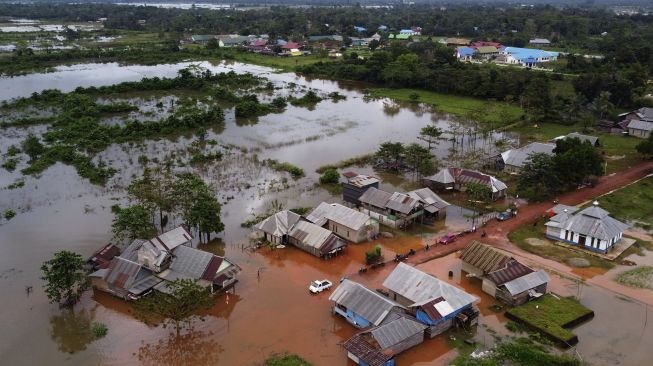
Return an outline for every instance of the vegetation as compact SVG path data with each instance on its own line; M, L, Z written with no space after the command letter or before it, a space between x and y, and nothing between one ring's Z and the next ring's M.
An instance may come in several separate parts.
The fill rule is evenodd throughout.
M144 239L152 237L157 233L156 229L152 223L150 214L144 206L140 205L136 205L124 208L117 205L112 207L112 211L114 215L112 223L112 231L116 239L123 241L131 241L135 239Z
M7 221L10 220L16 216L16 212L11 209L7 209L3 212L3 216Z
M638 267L621 273L616 277L616 281L621 284L631 287L640 288L644 288L653 289L653 267L649 266L640 266Z
M383 257L382 255L382 251L381 247L378 245L371 250L365 252L365 260L366 264L373 264L382 261Z
M650 134L647 139L639 143L636 147L637 151L641 154L646 156L649 158L653 158L653 134Z
M2 168L6 169L7 171L12 172L14 171L17 165L18 161L18 159L12 158L10 159L4 160L6 161L2 164Z
M569 346L574 343L576 336L571 332L565 328L579 323L593 316L593 311L582 305L576 300L572 298L559 297L552 294L546 294L538 299L521 305L507 311L506 314L509 318L517 320Z
M388 141L381 144L375 155L380 162L378 166L387 170L397 172L404 170L411 172L418 178L422 176L432 174L436 171L437 165L435 157L430 150L416 143L412 143L406 146L399 142L392 142Z
M46 282L44 286L46 294L51 303L58 303L60 306L69 307L78 302L82 294L88 285L86 276L85 263L81 256L76 253L64 250L56 253L52 259L45 262L41 267L43 278Z
M653 178L647 177L635 183L623 187L599 198L600 206L609 212L614 217L620 220L629 222L647 229L653 227Z
M91 331L96 339L102 338L106 336L108 332L108 328L106 324L99 322L93 322L91 325Z
M335 184L339 183L340 175L336 169L331 168L324 171L324 172L320 177L320 183L323 184Z
M508 365L531 366L579 366L583 363L569 354L559 355L551 353L548 349L541 345L535 343L527 338L519 338L503 343L499 343L486 357L474 358L468 355L464 356L460 356L453 361L452 365L463 366L493 366Z
M186 279L179 279L166 284L169 293L165 293L156 291L151 296L147 296L134 303L134 308L138 316L146 322L154 320L158 320L157 317L161 318L164 328L171 324L174 328L178 337L182 329L191 329L196 320L203 320L202 316L197 315L198 310L210 308L214 304L214 300L209 288L201 286L197 281Z
M313 106L323 100L312 90L308 91L305 95L300 98L292 98L290 99L290 103L295 106Z
M304 170L290 163L286 162L279 162L270 158L267 162L270 167L274 170L279 171L284 171L289 173L294 179L298 179L304 176L305 174Z
M332 169L342 169L347 168L353 166L362 166L370 163L373 159L374 155L372 154L357 156L339 162L335 164L331 164L319 167L316 171L317 173L322 174L327 170Z
M288 353L280 355L276 354L269 357L265 360L265 366L311 366L312 364L303 359L299 356L294 354L286 354Z

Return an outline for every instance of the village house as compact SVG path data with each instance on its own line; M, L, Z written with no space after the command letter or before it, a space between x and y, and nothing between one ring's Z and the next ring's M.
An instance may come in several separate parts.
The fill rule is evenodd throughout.
M377 236L379 231L379 223L362 212L352 209L336 203L331 204L323 202L305 217L307 220L319 226L327 228L339 236L351 242L358 243L369 240Z
M448 46L467 46L471 43L469 39L461 38L444 38L439 41L439 42Z
M404 228L411 224L415 219L423 215L423 211L419 201L405 194L397 192L391 193L371 187L359 198L361 205L361 212L362 212L377 220L381 224L395 228Z
M342 174L345 178L345 182L342 183L343 189L343 200L356 206L360 206L360 196L371 187L379 189L379 179L375 177L366 175L358 174L354 172L346 172Z
M580 140L582 142L589 142L592 146L596 147L600 147L601 143L598 137L589 135L582 134L577 132L573 132L566 135L553 138L550 142L554 143L559 140L576 138Z
M500 50L500 54L505 57L504 62L508 64L518 64L524 67L536 67L538 63L544 63L557 60L559 53L557 52L547 51L536 49L512 47L506 47Z
M475 41L470 44L470 47L475 49L479 47L491 46L494 47L498 50L498 49L503 48L502 44L498 42L484 41Z
M493 176L488 175L474 170L450 167L441 170L433 176L422 178L422 184L439 192L452 190L465 191L468 184L482 184L487 186L492 191L490 199L495 200L506 196L507 185Z
M456 53L455 55L458 60L463 61L471 61L476 53L476 49L469 47L457 47L456 49Z
M651 134L653 130L653 122L642 121L640 120L630 120L627 126L627 130L629 135L641 138L648 138Z
M96 270L102 268L107 268L112 259L120 254L120 248L112 243L106 245L97 251L88 259L86 263L89 268Z
M282 210L267 218L252 227L263 235L263 239L268 242L276 245L285 244L288 242L288 235L295 224L300 220L301 216L289 210Z
M334 302L333 309L333 313L342 316L350 323L358 328L364 328L381 325L382 323L396 319L398 315L406 313L406 308L382 295L365 287L358 283L345 278L329 297L330 301Z
M531 45L538 46L549 46L551 45L551 41L547 39L540 38L537 38L529 40L529 44Z
M492 46L477 46L476 49L475 56L480 59L484 60L488 60L493 58L499 55L499 51L496 47Z
M394 357L402 352L424 342L424 329L427 327L411 317L404 315L382 325L361 332L355 335L343 343L342 345L347 351L349 359L360 365L369 366L395 366Z
M346 242L330 231L313 223L301 220L293 226L288 235L288 243L293 245L317 257L323 258L332 256L343 250L346 246Z
M486 244L474 240L461 251L462 270L482 280L482 290L493 297L513 306L522 304L533 298L536 298L546 293L547 284L549 280L548 274L542 270L536 271L513 258L505 252Z
M456 322L468 325L477 323L478 311L472 305L480 299L444 281L404 263L399 263L383 283L383 286L390 290L390 298L403 306L411 309L417 320L428 326L426 333L432 338L454 326Z
M619 127L630 135L641 138L647 138L653 130L653 108L645 107L631 112L620 114L621 121L618 124Z
M572 212L568 208L564 208L561 213L559 207L552 209L555 213L545 225L547 226L546 236L552 239L561 241L600 253L607 253L613 246L621 241L624 231L630 226L611 217L607 211L599 207L599 203L596 200L593 205L577 212Z
M427 219L442 219L446 217L446 211L448 206L452 205L441 198L429 188L421 188L408 192L409 196L419 201L424 211L424 217Z
M99 290L107 292L121 298L134 300L145 295L155 289L163 292L167 291L166 282L178 279L191 279L198 280L203 285L211 288L211 292L224 290L236 282L236 274L240 271L239 267L222 257L191 247L192 235L183 227L178 227L149 240L136 239L118 256L114 257L105 268L101 268L89 275L93 287Z
M500 154L495 161L495 168L499 171L503 170L509 173L519 173L526 163L530 161L531 154L542 153L549 155L554 155L553 149L555 149L556 145L549 143L534 142L519 148L508 150Z

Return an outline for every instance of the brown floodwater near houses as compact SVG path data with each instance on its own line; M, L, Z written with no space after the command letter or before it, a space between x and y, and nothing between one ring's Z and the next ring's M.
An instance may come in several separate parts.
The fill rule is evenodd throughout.
M358 275L366 251L379 243L386 258L423 246L425 242L449 230L469 227L464 208L450 207L446 222L387 239L350 246L344 254L326 262L294 248L250 250L249 231L239 224L267 210L275 200L287 208L314 206L322 201L340 201L325 190L315 186L317 167L372 152L385 140L414 142L420 128L431 122L446 130L460 123L423 105L402 105L385 99L365 100L362 90L364 85L315 80L252 65L200 63L213 71L249 72L269 78L278 88L274 94L302 95L310 88L321 94L339 91L347 100L321 102L313 109L288 106L285 112L243 121L235 118L232 110L227 108L225 127L208 135L226 147L224 160L196 170L212 185L223 206L224 231L218 240L199 248L224 255L243 268L234 293L219 295L216 305L205 313L205 320L179 338L160 326L146 325L134 317L129 304L104 293L88 291L72 312L47 303L40 278L39 265L61 249L73 250L87 256L111 239L111 205L126 202L124 187L143 171L136 158L141 154L161 159L174 153L176 157L188 157L186 146L195 139L190 135L135 144L114 144L97 157L120 171L105 187L94 186L78 176L73 167L57 164L36 177L25 177L25 187L13 190L0 189L0 209L13 208L19 215L0 226L0 288L3 310L0 314L0 364L151 365L253 365L275 352L293 351L316 365L351 365L339 344L357 331L348 322L330 313L329 291L312 297L307 290L310 280L326 278L336 283L344 276L378 289L393 266ZM593 286L553 276L552 289L560 294L580 296L582 302L596 311L596 319L575 328L580 340L577 351L592 364L647 364L646 340L653 336L653 329L646 323L648 306ZM443 334L398 356L398 365L422 365L445 364L457 355L451 340L470 337L489 348L499 337L507 335L504 316L490 308L498 303L480 290L480 282L461 273L459 260L454 254L422 264L418 268L452 282L479 297L480 325L474 330ZM81 65L59 68L53 73L0 78L0 101L48 88L58 88L68 92L78 86L106 85L153 76L170 77L187 64L153 66ZM261 161L269 158L289 162L305 169L307 177L295 181L267 168ZM42 133L46 126L33 126L25 129L9 128L0 131L0 152L21 141L28 132ZM377 173L370 166L351 169L380 175L386 190L406 190L415 182ZM518 138L509 134L495 134L472 142L478 147L491 151L499 139L515 144ZM92 321L107 323L109 331L106 337L94 341L87 330ZM6 187L20 177L19 171L26 163L24 157L15 173L1 172L0 187ZM441 161L450 154L451 141L443 141L435 150ZM148 106L148 97L132 96L131 102Z

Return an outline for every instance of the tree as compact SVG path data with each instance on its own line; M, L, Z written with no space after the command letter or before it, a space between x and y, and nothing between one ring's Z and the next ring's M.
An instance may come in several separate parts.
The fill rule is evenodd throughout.
M41 267L43 274L43 278L46 282L44 287L47 296L51 303L58 303L62 306L72 306L79 300L82 294L87 287L87 283L86 272L84 268L84 261L80 255L76 253L64 250L56 253L52 259L45 262Z
M533 200L543 200L551 197L559 191L561 186L561 182L556 171L556 165L553 156L542 153L530 154L530 160L523 166L518 179L517 189L520 195Z
M44 146L43 146L38 137L30 133L25 139L22 143L22 148L25 153L29 156L32 161L37 159L45 150Z
M639 153L651 158L653 157L653 133L649 134L648 138L637 145L636 148Z
M198 227L200 242L202 241L202 233L206 234L206 242L210 241L210 234L222 232L224 229L224 225L221 221L220 216L221 210L221 206L215 197L207 192L202 192L196 199L191 208L188 222L189 226Z
M380 44L379 40L374 39L369 42L369 46L370 50L374 51L378 48Z
M403 156L404 152L404 145L399 142L394 143L392 142L383 142L380 146L377 152L376 151L376 156L382 160L387 164L391 164L391 169L398 170L399 166L399 163Z
M122 208L118 206L111 207L114 214L114 216L112 223L112 232L117 239L122 240L146 239L155 236L157 231L152 222L150 213L146 208L141 205L136 205L125 208Z
M426 174L432 173L435 169L433 162L434 157L430 152L430 150L416 143L412 143L406 147L404 151L405 159L406 164L411 168L416 175L420 176Z
M213 38L211 38L207 43L207 44L206 48L209 49L213 50L214 49L218 49L219 47L219 43L217 39Z
M202 320L204 318L195 314L199 310L209 308L214 305L214 299L211 293L210 288L201 286L197 281L189 279L179 279L165 284L169 293L164 293L156 291L150 296L142 298L134 304L134 308L138 316L142 319L147 322L158 317L163 317L163 327L170 325L174 326L177 336L179 336L182 329L191 329L194 322L198 319Z
M322 175L320 178L320 183L323 184L334 184L339 182L340 177L336 169L327 169Z
M434 125L427 125L420 130L420 134L419 138L427 142L428 144L428 149L431 150L432 144L437 144L439 139L442 134L442 130Z
M592 106L599 119L609 118L614 114L615 106L610 102L611 93L608 91L603 91L593 100Z
M488 185L479 183L470 183L466 185L465 190L466 193L469 198L470 199L475 202L480 202L485 203L492 195L492 190Z
M597 150L591 143L584 141L584 142L577 138L567 138L556 141L556 148L552 151L556 154L553 160L555 164L555 171L551 174L557 174L561 182L569 189L574 189L579 185L586 183L589 177L602 175L603 171L603 158Z

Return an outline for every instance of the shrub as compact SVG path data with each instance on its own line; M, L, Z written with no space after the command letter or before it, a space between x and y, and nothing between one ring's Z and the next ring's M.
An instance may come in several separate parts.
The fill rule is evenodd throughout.
M324 172L320 178L320 183L325 184L334 184L339 182L339 175L336 169L329 169Z
M10 172L13 172L15 169L17 165L18 160L13 158L11 159L7 159L2 165L3 168Z
M108 331L108 328L106 324L98 322L93 322L91 327L91 331L96 339L102 338L107 335Z
M10 220L14 217L16 216L16 212L11 209L6 209L3 214L3 215L6 220Z
M377 246L375 246L373 250L365 252L365 258L366 264L372 264L377 262L381 260L382 259L381 248L378 244Z

